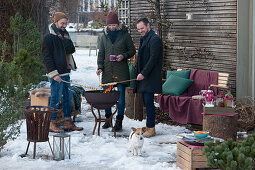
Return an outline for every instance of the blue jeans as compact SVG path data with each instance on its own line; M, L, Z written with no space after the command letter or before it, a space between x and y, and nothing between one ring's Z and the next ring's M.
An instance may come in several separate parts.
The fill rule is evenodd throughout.
M125 103L125 87L126 89L125 85L121 84L117 84L117 88L119 92L120 90L120 96L118 102L118 115L124 115ZM105 114L107 115L112 114L111 108L109 109L105 109ZM104 87L104 90L108 88L109 87Z
M64 115L64 119L70 119L71 117L71 107L72 93L70 89L70 83L58 82L51 78L49 78L49 82L51 83L50 88L51 86L51 92L50 107L52 107L56 109L59 109L59 104L62 97L62 106ZM70 76L68 75L64 76L61 76L62 80L64 80L70 82ZM51 120L56 120L57 114L59 112L55 112L52 116Z
M147 114L146 126L149 128L151 128L155 126L155 114L154 99L154 94L152 93L148 93L144 92L146 93L142 93L143 101L146 108L146 116Z

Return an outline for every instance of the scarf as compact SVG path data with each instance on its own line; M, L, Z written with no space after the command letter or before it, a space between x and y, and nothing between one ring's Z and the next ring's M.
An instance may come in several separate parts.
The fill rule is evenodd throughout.
M108 30L107 32L110 39L111 39L113 45L117 37L117 35L119 31L120 30L113 30L115 31Z
M55 24L52 24L51 27L59 38L61 39L65 49L66 53L67 54L71 54L75 52L75 48L69 34L66 30L63 31L57 28Z

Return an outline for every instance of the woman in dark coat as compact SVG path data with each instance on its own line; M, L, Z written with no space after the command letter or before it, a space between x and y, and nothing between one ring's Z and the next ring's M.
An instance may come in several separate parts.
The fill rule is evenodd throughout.
M98 69L96 73L98 76L102 71L102 84L121 81L130 79L129 74L129 69L127 60L135 55L135 48L131 37L126 27L119 25L118 17L115 12L110 12L107 16L107 25L104 30L104 34L102 36L100 40L100 44L97 62L98 66ZM118 91L120 91L120 97L118 101L118 114L116 118L116 122L114 128L116 132L122 130L122 121L124 117L125 101L125 87L130 84L126 81L125 83L117 84ZM111 109L106 109L105 114L106 118L108 118L112 115ZM110 126L109 122L105 122L102 128L109 128Z

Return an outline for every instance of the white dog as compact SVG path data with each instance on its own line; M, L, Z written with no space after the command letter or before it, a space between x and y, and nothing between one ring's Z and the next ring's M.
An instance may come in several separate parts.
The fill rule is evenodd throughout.
M143 133L144 133L146 129L144 128L137 128L137 129L132 127L131 130L132 128L132 130L129 136L129 147L133 155L137 156L138 154L140 157L144 141Z

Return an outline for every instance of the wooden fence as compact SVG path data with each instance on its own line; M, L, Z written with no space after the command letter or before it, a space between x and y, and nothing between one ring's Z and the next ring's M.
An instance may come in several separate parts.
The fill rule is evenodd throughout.
M162 34L162 39L164 43L163 75L165 75L165 70L175 70L178 68L194 68L229 73L230 76L229 81L232 91L235 95L236 87L237 55L237 0L160 0L160 14L161 18L156 18L155 9L155 5L149 0L130 0L131 34L136 45L139 43L139 35L137 32L135 23L138 18L143 17L152 18L153 28L158 29L156 21L160 19L161 23L163 26L161 30Z

